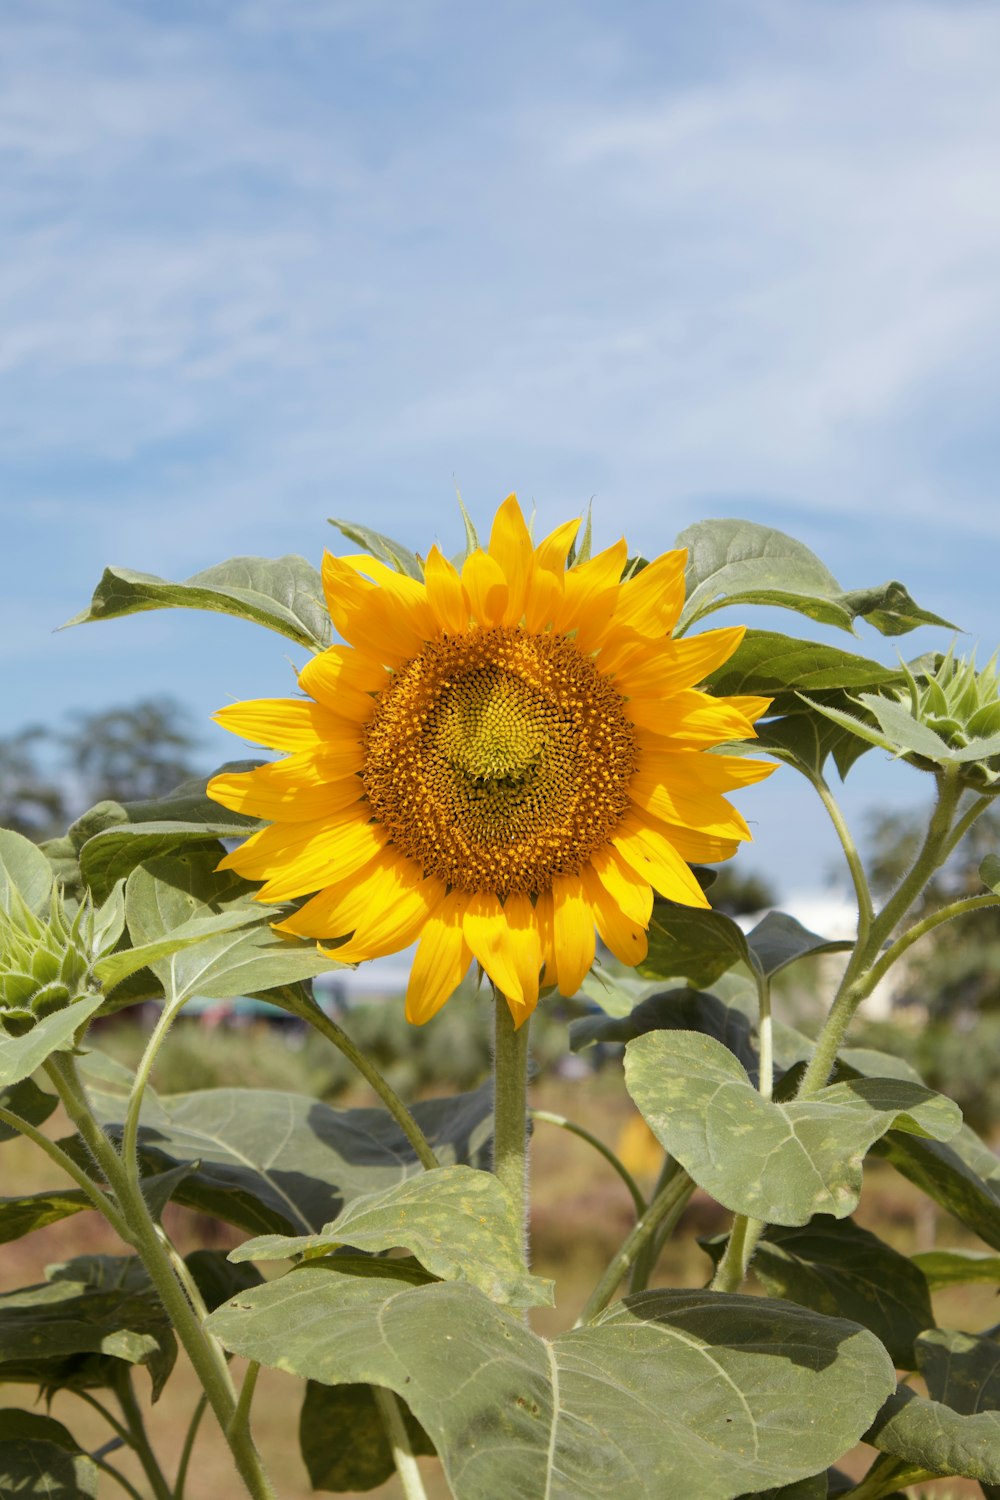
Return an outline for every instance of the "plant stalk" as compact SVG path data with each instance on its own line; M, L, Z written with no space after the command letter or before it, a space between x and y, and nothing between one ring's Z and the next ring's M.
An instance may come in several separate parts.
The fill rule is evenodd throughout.
M172 1492L149 1443L141 1410L136 1399L129 1368L123 1365L116 1377L114 1388L128 1428L129 1442L140 1462L151 1488L155 1500L172 1500Z
M516 1029L506 998L495 991L494 1088L494 1124L493 1171L509 1196L525 1232L521 1239L526 1240L528 1202L527 1068L529 1020Z
M373 1390L376 1403L390 1442L397 1471L406 1500L427 1500L426 1492L405 1424L399 1402L393 1391L374 1385Z
M534 1121L551 1124L577 1136L591 1145L612 1167L628 1189L639 1217L645 1212L647 1205L646 1200L632 1175L612 1150L595 1135L583 1127L561 1115L544 1110L532 1109L529 1117Z
M662 1226L664 1235L670 1232L684 1210L696 1184L676 1162L671 1162L667 1180L650 1203L645 1213L624 1241L595 1287L577 1321L576 1327L592 1322L610 1303L618 1286L627 1274L643 1248Z

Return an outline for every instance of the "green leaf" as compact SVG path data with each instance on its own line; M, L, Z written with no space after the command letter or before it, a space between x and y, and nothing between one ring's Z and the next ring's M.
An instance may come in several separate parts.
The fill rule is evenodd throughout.
M803 703L799 693L807 693L813 698L820 693L858 692L903 684L905 680L901 670L888 668L875 661L822 644L766 631L748 630L736 652L710 678L711 691L718 695L738 695L767 696L773 700L770 712L775 716L802 712Z
M854 734L869 744L889 751L897 756L913 754L932 761L942 763L953 758L948 746L934 731L916 719L897 701L868 694L859 694L859 701L877 720L875 727L862 719L856 710L852 713L814 702L803 694L803 700L837 726Z
M212 1311L234 1296L261 1284L262 1280L259 1272L251 1265L236 1265L230 1262L224 1250L200 1249L189 1253L185 1258L186 1265L191 1273L207 1308Z
M353 522L341 519L328 518L330 524L349 540L396 571L419 581L423 581L423 572L416 556L400 543L378 532Z
M174 1200L255 1233L309 1234L320 1230L354 1199L399 1183L423 1169L392 1117L383 1109L336 1110L302 1094L219 1088L159 1099L146 1093L139 1142L145 1165L159 1171L186 1163L193 1169L176 1188ZM470 1094L420 1102L412 1110L443 1165L461 1162L487 1166L491 1131L492 1091L488 1085ZM88 1088L91 1104L116 1135L124 1115L119 1093Z
M894 580L872 589L845 592L831 573L806 546L780 531L741 519L699 521L680 534L676 544L689 552L686 580L687 600L678 625L682 631L711 612L727 606L755 604L789 608L822 623L853 632L853 621L860 615L884 635L900 635L926 623L954 629L948 622L916 605L903 585Z
M93 1206L85 1193L79 1189L54 1189L32 1195L0 1198L0 1243L7 1243L18 1239L34 1230L44 1227Z
M43 853L29 840L13 830L0 827L0 909L10 914L12 907L12 890L16 890L29 908L39 913L48 903L54 880L52 865Z
M373 1490L395 1474L395 1461L371 1385L347 1384L333 1387L308 1381L299 1426L300 1450L313 1488L341 1493ZM413 1453L432 1454L434 1450L429 1438L404 1405L402 1409Z
M985 857L979 867L978 873L984 885L996 894L1000 894L1000 857L992 854Z
M752 1268L768 1292L825 1314L846 1317L870 1329L885 1346L897 1367L913 1369L916 1362L914 1340L934 1323L927 1281L917 1265L851 1220L838 1221L822 1214L804 1228L769 1226L755 1253ZM725 1236L705 1246L716 1261L724 1248Z
M526 1273L523 1263L523 1230L520 1217L498 1179L490 1172L457 1165L423 1173L377 1193L356 1198L338 1217L316 1234L296 1237L271 1236L250 1240L230 1253L233 1261L286 1259L301 1256L310 1258L345 1245L371 1253L407 1247L428 1271L442 1280L468 1283L498 1302L519 1307L553 1305L552 1282Z
M42 1124L58 1105L57 1096L43 1092L32 1079L26 1077L11 1087L0 1088L0 1106L17 1115L22 1119L35 1126ZM0 1121L0 1142L18 1138L20 1132Z
M4 1408L0 1413L0 1496L42 1500L97 1500L99 1471L95 1463L82 1449L65 1426L51 1417L35 1412Z
M649 950L646 959L637 967L640 974L650 978L684 977L699 988L707 987L736 963L750 961L745 937L736 923L719 911L676 905L659 900L654 903L654 910L648 931Z
M857 1204L862 1178L862 1159L872 1144L894 1126L945 1139L960 1128L961 1116L956 1105L920 1085L892 1079L860 1079L830 1085L808 1100L767 1101L757 1092L739 1061L718 1040L692 1032L651 1032L626 1047L626 1084L657 1139L707 1192L732 1211L775 1224L803 1226L818 1212L845 1218Z
M902 1174L995 1249L1000 1250L1000 1158L987 1148L968 1126L964 1126L947 1144L892 1131L875 1146L876 1154L886 1159Z
M965 1477L986 1484L1000 1484L1000 1413L988 1410L972 1416L960 1416L941 1403L918 1396L911 1388L901 1386L886 1404L865 1440L880 1450L916 1467L943 1475Z
M841 778L845 778L852 766L871 746L851 731L834 724L821 713L817 713L804 703L799 703L799 710L757 724L757 741L747 743L746 750L756 746L758 751L775 756L813 776L822 774L828 757L832 755ZM847 710L852 702L846 693L829 693L824 695L823 704Z
M746 1494L737 1500L827 1500L828 1492L827 1472L822 1472L789 1485L756 1492L752 1495Z
M33 1379L47 1385L54 1376L61 1385L60 1368L67 1384L74 1378L74 1362L67 1357L89 1354L97 1354L149 1368L156 1400L174 1364L176 1347L167 1316L136 1257L83 1257L64 1266L48 1268L49 1282L0 1295L0 1381ZM130 1270L122 1270L122 1262L129 1263Z
M180 607L220 612L261 624L316 652L329 645L330 623L323 601L322 582L319 572L303 558L291 555L276 559L237 557L199 572L180 584L149 574L113 567L106 568L89 607L65 623L69 626L157 609Z
M932 1291L952 1286L979 1283L1000 1284L1000 1255L977 1251L941 1249L918 1253L912 1257L912 1261L924 1275Z
M100 1007L103 1001L102 994L89 994L74 1001L63 1010L57 1011L39 1021L25 1034L15 1038L0 1031L0 1087L9 1086L29 1077L53 1052L72 1050L76 1033Z
M497 1495L545 1496L556 1500L659 1500L683 1473L685 1500L728 1500L741 1492L794 1482L832 1461L852 1445L894 1385L890 1360L875 1338L854 1325L773 1301L701 1292L650 1292L621 1300L595 1323L547 1342L473 1288L450 1282L420 1287L337 1274L334 1260L321 1267L303 1266L213 1313L208 1327L232 1351L327 1384L382 1384L401 1395L434 1444L455 1500L496 1500Z
M163 960L205 942L207 938L242 928L261 918L264 911L254 912L248 909L235 909L208 916L192 918L176 927L169 936L110 954L94 963L93 972L106 991L112 990L125 979L147 965L167 984L163 976L170 974L171 968Z
M810 931L790 915L772 910L745 937L755 968L769 979L789 965L804 957L851 950L855 944L848 940L827 940Z

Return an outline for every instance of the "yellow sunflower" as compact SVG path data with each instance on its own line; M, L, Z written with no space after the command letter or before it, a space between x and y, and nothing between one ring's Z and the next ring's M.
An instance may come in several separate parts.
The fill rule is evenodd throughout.
M331 619L343 642L314 657L298 676L305 698L233 704L215 716L225 728L288 757L247 773L216 776L208 794L227 808L270 821L221 862L262 885L257 898L270 904L311 897L277 927L288 933L344 942L326 952L347 964L386 955L418 942L405 1002L409 1021L423 1023L442 1007L476 959L521 1023L537 1005L540 982L573 996L595 959L595 929L612 954L629 966L643 961L654 890L676 903L709 905L687 862L728 859L750 830L722 793L761 780L774 766L705 750L728 740L748 738L768 699L713 697L696 689L738 646L744 628L718 629L687 640L670 638L683 602L685 552L668 552L622 583L628 551L624 539L588 561L566 567L580 520L564 523L535 547L517 501L510 495L496 514L488 549L475 549L459 571L433 547L420 583L367 556L324 557L323 582Z

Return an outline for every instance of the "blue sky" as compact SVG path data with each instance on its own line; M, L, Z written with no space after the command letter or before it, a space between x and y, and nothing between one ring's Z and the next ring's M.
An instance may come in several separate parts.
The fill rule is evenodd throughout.
M658 552L692 519L731 514L782 527L812 546L849 588L900 576L922 603L955 620L989 651L1000 637L996 590L1000 265L1000 11L991 0L704 0L576 0L472 6L447 0L6 0L0 24L0 518L1 733L78 708L171 691L201 720L223 701L287 691L291 673L281 641L225 619L157 614L53 636L51 629L83 606L106 561L179 577L235 553L318 555L333 539L326 516L355 516L424 550L432 536L458 543L455 484L480 520L513 488L550 523L593 502L597 535ZM753 798L761 861L774 856L797 884L812 879L798 798L786 785ZM915 776L890 777L868 756L851 805L920 793ZM221 732L206 730L206 759L230 752ZM924 629L903 643L912 655L942 639ZM892 648L868 631L862 648L891 660Z

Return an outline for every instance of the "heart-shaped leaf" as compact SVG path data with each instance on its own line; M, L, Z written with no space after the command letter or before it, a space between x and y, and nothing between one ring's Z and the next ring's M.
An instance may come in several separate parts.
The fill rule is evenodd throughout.
M658 1500L682 1475L689 1500L719 1500L804 1478L849 1449L894 1386L891 1363L879 1343L865 1330L779 1302L701 1292L651 1292L620 1301L595 1323L546 1342L471 1287L446 1282L421 1287L338 1274L333 1260L322 1267L303 1266L218 1310L209 1321L210 1330L232 1351L321 1382L384 1385L400 1394L435 1445L455 1500L496 1500L497 1495L547 1496L551 1500Z
M89 607L65 623L69 626L163 608L192 608L224 613L261 624L316 652L330 644L330 621L323 602L322 580L316 569L303 558L291 555L276 559L237 557L202 571L177 584L151 574L113 567L106 567Z
M703 1188L730 1210L770 1223L793 1226L806 1224L818 1212L845 1218L858 1203L864 1154L892 1126L945 1140L961 1127L957 1105L920 1085L893 1079L861 1079L830 1085L808 1100L779 1102L762 1099L739 1062L718 1040L692 1032L652 1032L631 1042L626 1049L626 1080L629 1091L657 1138Z
M355 1198L338 1217L316 1234L296 1237L268 1236L247 1241L230 1254L234 1261L285 1259L326 1253L344 1244L370 1253L406 1247L429 1272L443 1280L465 1282L476 1287L497 1302L524 1308L553 1302L552 1282L528 1274L523 1268L523 1232L520 1217L499 1181L492 1173L457 1164L418 1175L375 1194Z
M44 1500L97 1500L99 1475L97 1465L82 1449L65 1426L51 1417L40 1413L9 1408L0 1411L0 1496L44 1497Z
M819 643L767 631L748 630L738 649L710 678L712 692L722 695L766 696L772 699L770 713L776 716L803 711L803 699L798 695L807 694L814 698L823 693L859 692L904 684L902 671L885 667L878 662Z
M801 958L850 950L855 945L849 940L826 939L812 932L787 913L772 910L747 934L746 939L754 967L768 979Z
M657 900L648 931L648 956L637 968L640 974L653 979L683 977L700 988L709 986L736 963L749 961L749 953L743 932L733 920L716 910L680 906Z

